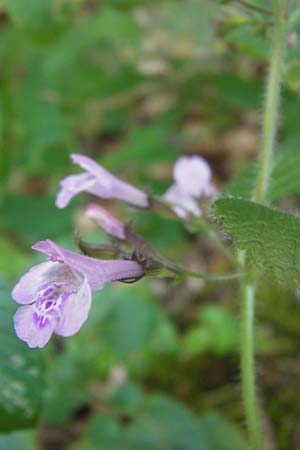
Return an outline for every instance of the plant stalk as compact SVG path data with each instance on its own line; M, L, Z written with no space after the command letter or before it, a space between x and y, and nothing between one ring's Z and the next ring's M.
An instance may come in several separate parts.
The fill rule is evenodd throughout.
M259 162L259 169L255 192L253 198L255 202L266 203L267 197L267 192L271 175L278 124L279 114L279 104L281 85L284 63L284 59L287 37L287 25L286 10L278 10L278 4L275 2L274 12L275 20L274 44L271 55L270 66L266 87L266 98L263 116L263 124Z
M287 3L283 0L274 0L274 33L273 48L271 53L269 70L266 87L266 96L263 117L263 122L260 153L259 155L258 174L256 186L253 196L253 200L260 203L267 203L267 199L268 189L270 182L278 124L279 114L279 105L281 85L284 63L284 59L287 37L288 20L287 15ZM241 287L242 296L241 313L241 369L243 400L246 419L251 447L254 450L263 450L264 447L259 419L256 394L255 365L254 331L255 313L255 282L244 277ZM241 271L246 271L246 252L239 252L239 259L241 266Z
M256 395L255 380L254 342L254 327L255 305L255 288L252 282L245 281L242 286L241 322L241 361L242 383L242 391L244 404L245 414L247 422L248 430L251 446L255 450L263 450L263 444L259 420Z

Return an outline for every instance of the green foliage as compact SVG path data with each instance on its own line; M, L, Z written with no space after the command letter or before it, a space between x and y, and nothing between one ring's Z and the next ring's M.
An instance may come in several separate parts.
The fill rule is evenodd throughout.
M249 256L256 266L262 270L267 272L277 281L289 283L299 287L300 261L300 219L292 215L285 213L245 200L231 198L233 199L221 199L216 201L214 205L215 217L223 222L225 233L233 239L238 248L246 250Z
M239 329L236 317L233 315L217 306L211 305L206 305L199 312L199 322L193 327L191 327L182 340L182 350L185 355L191 356L208 352L212 352L218 355L223 355L229 353L236 352L239 347Z
M113 415L96 415L91 423L86 437L79 446L75 446L73 450L91 450L95 448L102 450L109 448L113 450L162 450L167 448L171 450L250 450L242 436L236 428L217 414L211 414L200 418L186 409L183 405L167 397L161 396L150 396L144 398L139 407L139 415L126 425L122 425Z
M256 135L260 122L266 59L272 38L272 22L264 22L263 15L249 11L236 2L205 0L1 0L0 79L0 272L13 282L33 263L43 258L29 248L38 239L51 238L69 247L74 227L87 234L89 230L78 207L87 196L83 194L62 212L54 208L54 198L61 177L78 170L70 163L69 152L81 152L91 156L123 178L160 196L171 183L173 161L182 154L203 154L213 165L216 184L221 188L230 171L248 156L242 145L231 147L230 134L245 130ZM221 416L212 414L198 416L190 410L218 407L229 416L240 420L240 405L235 406L235 400L221 398L228 368L236 374L238 365L235 358L223 358L235 354L238 343L237 318L231 312L236 284L218 284L181 290L162 280L153 286L144 281L131 286L115 283L95 295L89 319L79 333L68 339L56 337L41 351L30 350L13 336L12 317L16 307L7 288L0 289L1 366L0 371L0 427L2 431L36 425L36 420L42 420L38 441L49 448L47 425L61 428L63 436L76 432L83 425L80 416L85 409L89 411L91 424L81 443L69 444L89 449L148 450L174 449L243 450L245 446L239 432ZM224 206L225 225L232 229L238 245L248 246L256 263L281 278L297 279L296 218L286 220L286 215L272 210L258 209L251 203L244 203L237 218ZM273 169L269 200L279 200L288 195L300 193L298 170L299 164L299 48L289 48L285 77L280 151ZM168 219L146 212L118 206L116 211L162 253L180 264L189 261L222 269L219 256L206 247L206 234L192 237L177 219ZM256 173L253 165L234 180L226 191L233 196L250 200ZM34 437L19 433L0 436L0 448L27 450L42 446ZM285 345L274 346L273 336L269 337L265 352L269 355L298 347L296 317L291 324L284 318L286 328ZM275 310L268 316L278 335L285 328ZM146 396L151 390L182 398L184 406L166 396ZM45 362L46 381L42 388L41 354ZM251 0L258 5L271 8L271 0ZM125 377L115 386L114 372ZM195 319L194 311L203 301L204 305ZM218 304L226 298L226 311ZM292 30L299 34L299 25L295 23ZM186 372L184 363L193 364ZM294 276L288 273L293 263ZM268 223L264 229L260 217ZM29 404L33 416L27 416ZM229 385L230 396L236 391Z
M58 1L52 0L43 0L42 2L38 0L28 0L26 3L21 0L3 0L6 7L17 27L39 42L48 42L58 37L65 29L70 22L75 2L68 0L62 0Z
M37 450L37 446L34 440L34 436L33 436L32 432L26 432L18 432L7 434L0 434L0 450Z
M241 53L261 60L267 59L270 49L270 45L269 41L265 38L263 30L260 29L259 24L247 23L242 25L234 27L226 36L228 42L235 45Z
M298 150L284 148L278 152L271 175L271 181L267 197L269 201L273 201L278 200L286 196L300 193L300 181L298 168L300 163L300 155ZM257 168L256 170L256 164L252 164L243 168L230 182L225 191L225 195L239 197L247 199L251 199L255 184Z
M72 206L66 210L60 211L54 206L54 198L39 196L7 196L0 206L0 224L2 229L21 234L29 242L34 242L51 236L54 238L60 235L72 232L72 222L71 217L73 209Z
M41 402L44 389L41 355L38 351L34 351L30 349L15 336L12 323L13 314L16 309L15 304L11 299L10 290L5 282L1 277L0 282L0 333L1 339L0 358L1 362L0 375L0 432L32 427L36 423L41 407Z

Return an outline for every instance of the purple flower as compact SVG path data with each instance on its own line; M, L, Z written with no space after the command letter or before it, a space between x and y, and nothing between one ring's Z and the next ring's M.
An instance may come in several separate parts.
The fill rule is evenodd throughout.
M203 215L198 202L202 197L211 198L217 196L217 190L211 180L211 170L206 160L199 156L194 156L192 157L182 157L177 160L174 166L173 172L174 182L164 195L164 199L171 203L174 211L179 217L186 219L190 214L199 217Z
M123 181L116 177L94 161L86 156L79 154L71 154L72 161L77 164L85 170L84 173L68 176L61 181L61 189L58 194L56 200L56 205L58 208L62 208L66 207L72 198L81 192L86 192L105 199L112 198L123 200L138 207L145 208L149 205L148 197L146 193Z
M48 255L48 261L33 267L21 278L13 290L12 295L13 299L24 306L20 307L15 314L14 319L16 334L32 348L45 346L49 340L53 332L62 336L70 336L76 333L87 319L91 303L91 293L101 289L106 282L141 277L143 273L143 269L137 262L121 260L99 260L75 253L59 246L50 240L37 242L32 248Z
M166 191L163 197L166 201L170 203L174 212L182 219L186 219L190 214L197 217L200 217L202 213L197 200L180 189L180 187L176 184L172 184L170 188Z
M202 196L206 196L207 193L210 193L212 185L211 182L211 170L209 165L205 159L199 156L195 156L189 157L183 156L176 161L173 170L173 174L176 185L180 188L180 190L193 197L198 198Z
M92 220L107 233L112 236L121 240L126 240L125 229L124 224L107 210L99 205L94 203L89 203L85 210L86 216Z

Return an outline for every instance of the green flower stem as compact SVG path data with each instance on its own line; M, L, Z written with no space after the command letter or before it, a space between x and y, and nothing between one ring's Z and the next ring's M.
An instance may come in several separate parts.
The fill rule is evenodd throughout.
M256 395L255 370L255 363L254 354L255 356L254 339L255 295L255 284L252 280L248 280L246 275L241 283L241 323L240 327L241 331L241 368L242 390L244 409L248 430L251 449L256 450L263 450L263 442L260 427ZM238 257L241 266L245 269L246 263L246 252L240 250Z
M253 283L245 281L242 285L241 323L241 365L243 400L249 435L252 450L263 450L263 444L259 421L255 385L255 373L254 350L254 326L255 304L255 289Z
M239 279L245 275L243 273L221 274L212 275L200 273L189 271L184 270L181 274L183 278L188 277L200 279L207 282L230 281Z
M279 113L279 102L286 44L288 23L287 14L288 3L284 0L274 0L274 19L275 21L273 47L270 59L270 65L266 88L266 95L263 118L263 124L261 144L259 159L259 166L256 188L253 196L253 200L260 203L266 203L268 190L272 168L278 123ZM263 441L261 433L257 404L255 382L254 339L255 293L255 281L248 280L246 276L242 282L241 291L242 291L241 316L241 367L243 400L251 447L254 450L263 450ZM246 270L246 256L245 252L239 252L239 259L242 271Z

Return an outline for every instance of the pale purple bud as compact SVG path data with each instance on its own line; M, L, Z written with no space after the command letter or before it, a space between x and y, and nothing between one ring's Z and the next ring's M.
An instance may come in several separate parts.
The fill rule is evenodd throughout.
M187 219L189 215L193 215L197 217L201 216L202 212L199 206L199 200L203 197L209 198L211 199L216 197L218 192L211 180L211 170L206 160L199 156L187 157L185 156L178 159L175 163L173 173L175 183L170 187L164 195L163 198L169 202L170 202L173 210L177 215L183 219Z
M136 278L141 277L144 272L142 266L135 261L115 260L99 260L75 253L59 246L51 240L37 242L32 248L48 255L48 261L33 267L21 278L12 291L12 296L15 301L23 305L15 312L14 323L17 336L28 344L31 348L45 346L49 340L53 332L62 336L70 336L76 333L87 319L91 304L92 291L100 290L106 282Z
M119 199L141 208L149 207L149 201L146 193L123 181L112 174L100 165L88 157L80 154L71 154L72 161L77 164L85 170L85 172L81 174L68 176L61 181L61 189L58 194L56 200L56 205L58 208L62 208L66 207L72 198L81 192L87 192L104 199L112 198Z
M125 229L124 224L107 210L101 206L95 203L91 203L86 207L85 212L86 216L92 220L107 233L112 236L121 240L125 240L126 238L125 233Z
M176 161L174 167L173 172L174 180L180 190L193 197L199 198L205 194L206 190L210 187L211 183L211 170L209 165L206 160L199 156L195 156L189 157L183 156Z
M166 191L163 197L166 201L170 203L173 210L178 216L183 219L187 219L191 215L198 217L200 217L202 214L201 210L196 199L182 191L178 185L174 184Z

